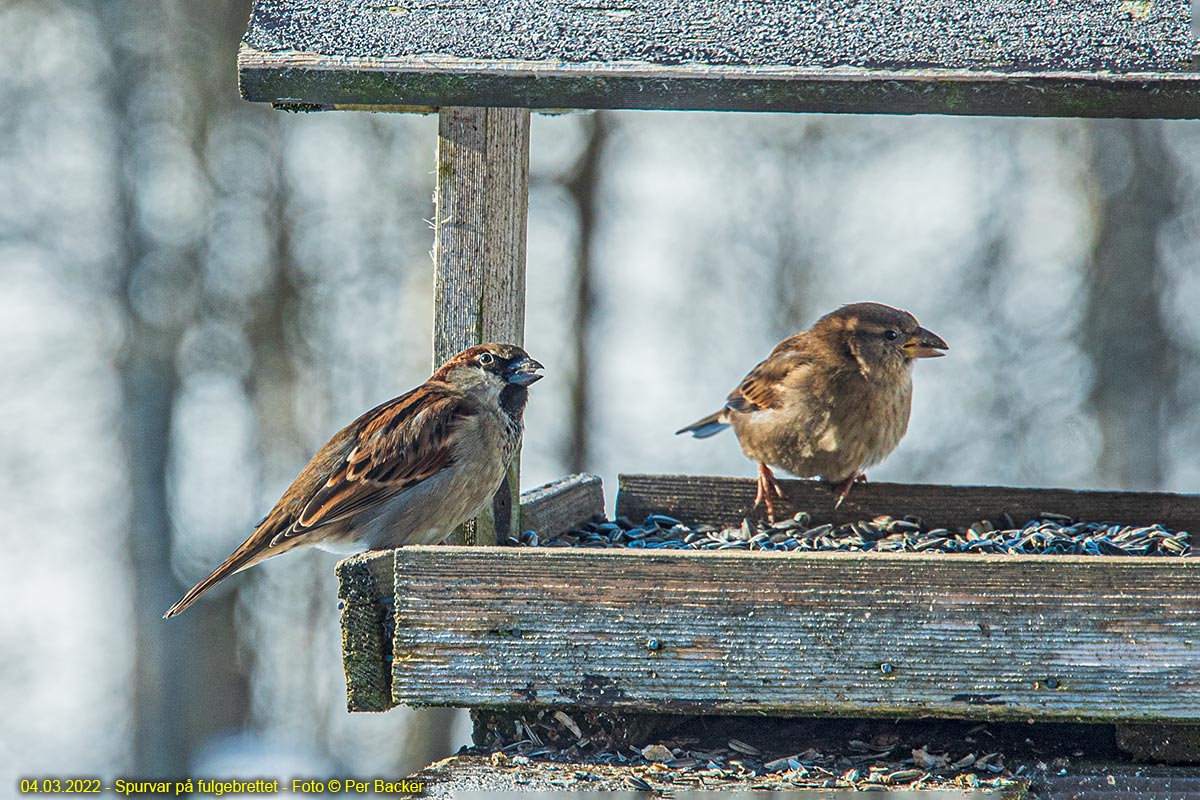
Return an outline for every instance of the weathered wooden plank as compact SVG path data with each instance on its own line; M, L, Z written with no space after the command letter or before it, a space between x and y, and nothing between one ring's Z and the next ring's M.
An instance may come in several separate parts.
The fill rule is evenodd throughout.
M940 716L969 718L1196 723L1200 713L1200 560L1092 557L931 556L919 554L667 553L501 548L413 548L397 551L393 699L403 704L496 707L525 704L675 713Z
M599 476L584 473L569 476L523 493L521 505L522 527L539 533L543 537L549 537L573 529L597 516L603 515L605 510L602 483Z
M434 260L434 366L468 346L490 341L524 343L525 259L528 193L529 111L520 109L443 108L440 114L437 165ZM519 520L513 520L519 489L519 456L493 501L492 514L482 516L460 534L459 544L493 544L519 529Z
M788 502L780 510L805 510L818 524L868 519L884 514L894 516L915 515L935 526L964 525L1008 513L1018 524L1044 511L1076 516L1092 521L1110 521L1141 525L1159 522L1171 528L1193 531L1200 530L1200 495L1036 489L987 486L955 486L869 482L855 486L839 510L833 511L834 494L827 486L814 480L779 480ZM731 524L762 513L754 511L755 480L738 478L676 475L620 475L616 505L617 513L639 522L649 513L664 513L689 523Z
M433 54L470 59L586 63L638 62L724 66L774 65L881 68L1022 69L1141 71L1184 69L1190 62L1194 45L1189 0L1121 3L1107 0L865 0L849 3L844 0L760 0L751 4L737 0L616 0L592 3L567 0L419 0L398 5L357 0L256 0L245 41L258 49L370 58Z
M1073 770L1066 770L1064 774L1048 774L1037 783L1035 796L1041 800L1150 800L1157 797L1166 800L1200 800L1200 772L1194 769L1115 764L1103 769L1091 769L1088 774L1078 774Z
M998 71L782 66L737 67L681 64L576 64L469 60L420 55L406 58L370 59L302 53L257 51L244 45L239 56L242 92L246 99L292 107L427 111L441 105L505 106L538 109L579 108L913 114L991 115L1049 117L1200 118L1200 74L1192 72Z
M343 664L347 683L347 706L349 711L384 711L392 707L390 695L390 674L387 658L391 653L390 626L386 625L385 617L392 611L391 594L394 583L394 557L392 551L365 553L339 562L336 568L339 585L341 616Z

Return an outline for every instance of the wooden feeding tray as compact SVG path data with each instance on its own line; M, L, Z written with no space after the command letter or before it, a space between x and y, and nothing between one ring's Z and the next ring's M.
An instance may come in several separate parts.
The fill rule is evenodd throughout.
M1119 723L1130 748L1178 760L1200 755L1195 727L1200 720L1200 558L1157 557L898 553L695 551L556 547L410 547L352 558L340 564L350 710L382 710L396 704L502 709L518 706L571 707L653 713L916 717ZM1160 494L871 483L857 487L835 515L828 488L811 481L783 481L789 504L809 511L816 523L914 515L940 528L962 526L1006 513L1019 523L1046 511L1092 520L1195 530L1200 526L1200 497ZM636 521L654 512L690 524L734 525L753 513L754 481L728 478L622 475L615 512ZM578 475L524 496L524 522L544 540L604 513L599 478Z

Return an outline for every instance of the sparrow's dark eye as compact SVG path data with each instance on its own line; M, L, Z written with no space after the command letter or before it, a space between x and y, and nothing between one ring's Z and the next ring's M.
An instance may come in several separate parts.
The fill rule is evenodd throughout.
M483 352L485 353L480 354L477 360L479 364L483 366L487 366L493 363L495 359L493 355L487 352Z
M885 331L883 335L886 340L891 341L896 341L899 337L899 333L895 330L890 329Z

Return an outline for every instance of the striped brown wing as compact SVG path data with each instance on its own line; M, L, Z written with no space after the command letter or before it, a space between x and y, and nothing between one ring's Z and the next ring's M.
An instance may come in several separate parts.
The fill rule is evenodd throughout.
M734 411L745 413L776 408L780 407L784 379L797 365L796 359L785 355L774 354L756 366L727 398L726 407Z
M304 505L293 524L273 538L272 544L301 535L308 530L343 520L385 501L435 475L451 464L462 421L478 411L451 387L429 382L415 390L379 407L366 415L346 456L337 464L328 478Z

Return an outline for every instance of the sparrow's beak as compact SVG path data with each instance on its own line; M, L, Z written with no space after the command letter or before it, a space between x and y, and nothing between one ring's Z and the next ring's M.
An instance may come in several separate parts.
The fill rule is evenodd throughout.
M921 328L916 331L901 347L909 358L931 358L945 355L944 351L949 349L944 340L929 330Z
M537 371L543 369L543 365L531 358L526 357L511 364L507 369L506 378L509 383L526 386L531 384L544 377Z

